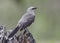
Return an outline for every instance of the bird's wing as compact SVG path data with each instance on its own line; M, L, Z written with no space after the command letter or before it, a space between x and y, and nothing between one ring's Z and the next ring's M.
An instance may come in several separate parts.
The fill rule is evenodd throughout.
M26 17L26 20L21 22L22 25L22 29L21 27L20 31L26 28L32 24L34 22L35 16L29 16L31 17Z
M29 26L34 22L35 16L30 16L25 18L27 19L25 21L24 20L22 24L27 27Z

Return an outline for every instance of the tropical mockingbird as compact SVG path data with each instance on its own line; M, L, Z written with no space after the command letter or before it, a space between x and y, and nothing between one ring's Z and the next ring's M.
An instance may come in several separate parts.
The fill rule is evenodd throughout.
M18 22L18 23L15 29L9 34L8 38L10 38L14 36L20 28L20 31L28 27L34 22L35 16L34 10L38 8L34 7L29 7L26 12Z

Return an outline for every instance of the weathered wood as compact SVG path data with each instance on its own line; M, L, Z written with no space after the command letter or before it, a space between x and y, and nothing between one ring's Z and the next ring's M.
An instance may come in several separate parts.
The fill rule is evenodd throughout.
M1 25L0 28L0 43L35 43L35 40L32 35L27 28L19 32L21 33L17 36L15 34L12 38L8 39L8 35L12 32L10 31L6 31L5 33L5 27Z
M20 33L20 34L17 38L19 43L36 43L35 40L32 35L29 31L30 30L26 29L24 31Z

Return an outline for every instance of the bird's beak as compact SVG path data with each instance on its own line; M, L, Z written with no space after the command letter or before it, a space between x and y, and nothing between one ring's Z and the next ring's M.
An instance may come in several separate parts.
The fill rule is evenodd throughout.
M34 7L33 10L37 9L38 8Z

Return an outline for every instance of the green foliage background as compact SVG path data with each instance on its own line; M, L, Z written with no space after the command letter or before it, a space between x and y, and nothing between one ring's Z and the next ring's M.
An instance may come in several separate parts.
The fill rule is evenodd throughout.
M56 43L60 42L60 0L0 0L0 24L5 25L6 26L6 30L14 29L18 21L25 12L28 7L33 6L37 7L38 8L35 12L36 16L35 21L29 28L31 28L29 30L33 35L36 40L37 43Z

